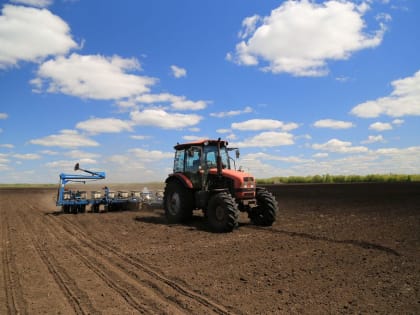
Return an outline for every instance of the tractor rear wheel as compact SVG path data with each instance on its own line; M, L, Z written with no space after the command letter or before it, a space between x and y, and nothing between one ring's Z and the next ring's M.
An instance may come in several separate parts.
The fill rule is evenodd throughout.
M257 207L252 208L249 213L249 217L253 224L260 226L271 226L276 219L277 209L277 203L273 195L265 189L261 188L257 188L256 195L257 203Z
M171 181L165 186L164 197L164 204L165 214L167 219L169 223L181 223L186 222L192 218L193 204L194 203L193 198L191 191L184 187L182 184L175 181Z
M209 201L208 206L206 210L206 217L210 228L216 232L231 232L238 224L239 211L236 202L230 194L226 192L221 192L212 196Z

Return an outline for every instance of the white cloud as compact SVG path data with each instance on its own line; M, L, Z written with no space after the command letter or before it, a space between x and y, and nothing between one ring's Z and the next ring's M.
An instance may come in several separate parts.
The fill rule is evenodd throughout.
M272 147L288 145L294 144L293 135L289 133L283 132L276 132L272 131L270 132L263 132L253 137L244 140L244 141L232 143L231 145L233 146L242 148L247 147Z
M199 100L201 101L194 101L183 99L184 100L179 100L172 103L171 105L173 109L178 110L198 110L205 109L207 106L207 102L205 101Z
M74 160L58 160L46 163L45 166L52 169L56 169L61 171L66 170L70 171L74 171L74 166L76 162L80 163L80 165L84 165L93 164L93 165L97 164L97 161L93 159L87 158L78 158L76 156Z
M248 17L243 20L242 24L243 30L240 31L238 35L238 37L244 39L248 37L253 33L255 32L256 26L256 25L260 19L261 18L257 15L253 15L255 16Z
M322 144L313 144L312 147L313 149L331 152L340 153L356 153L367 152L369 148L362 146L352 146L351 142L342 141L337 139L332 139Z
M145 109L147 110L139 111L137 110L130 113L130 117L136 125L149 126L153 126L165 129L180 129L196 125L202 120L202 116L191 114L169 113L161 109Z
M210 112L210 116L220 118L229 117L239 115L245 113L250 113L253 111L251 107L249 105L242 110L233 110L225 112L211 113Z
M381 131L392 130L393 128L391 124L390 123L374 122L376 123L372 123L369 127L370 130Z
M77 44L73 40L70 34L70 28L66 22L46 9L31 8L23 6L5 5L2 10L2 14L0 17L0 69L17 65L19 61L24 61L37 62L51 55L66 54L70 49L77 48Z
M242 24L243 29L239 34L242 41L236 45L236 50L234 54L229 53L226 57L241 65L258 65L261 61L268 64L263 70L275 73L290 73L296 76L319 76L327 74L327 60L347 60L354 52L364 49L378 46L381 42L386 28L384 22L379 22L379 29L369 34L365 31L366 25L363 16L369 7L365 1L359 6L352 2L348 1L331 0L318 4L312 1L303 0L299 1L284 1L278 8L271 11L270 16L260 17L255 15L244 19Z
M119 119L113 118L93 118L88 120L80 122L76 125L76 129L81 129L89 132L93 134L104 133L118 133L124 131L132 131L132 122L128 121L124 121Z
M13 144L0 144L0 147L11 149L15 147L14 146Z
M392 122L392 124L397 125L401 125L405 122L404 121L403 119L394 119Z
M134 156L144 162L153 162L159 160L170 158L173 158L173 153L171 152L166 152L155 150L146 150L138 148L133 149L129 150L129 153L133 154Z
M39 92L43 90L44 84L48 86L45 91L52 93L61 93L78 97L103 100L115 100L132 97L143 93L147 93L152 85L156 83L156 79L149 77L130 74L129 71L140 70L140 65L136 58L125 59L119 56L107 57L99 55L81 55L73 53L68 57L58 57L55 59L47 61L40 66L35 79L30 82L35 86L35 91Z
M321 128L341 129L346 129L351 128L355 126L352 122L343 121L330 119L321 119L323 120L319 120L314 123L314 127Z
M244 156L244 159L260 160L264 160L279 161L289 163L305 163L313 161L312 159L306 159L299 157L293 156L289 156L271 155L266 153L260 152L256 153L251 153Z
M6 113L0 113L0 119L7 119L8 118L8 114Z
M24 160L37 160L41 158L42 157L38 154L30 153L26 153L28 154L14 154L13 157L17 159Z
M52 135L37 139L30 140L30 143L33 144L45 146L54 146L66 148L79 147L84 147L99 146L99 143L85 136L80 134L75 130L61 130L59 134Z
M32 6L41 8L46 7L47 7L52 4L53 0L11 0L12 3L22 4Z
M171 65L170 67L173 75L175 78L179 78L184 77L188 74L187 73L186 69L179 67L175 65Z
M231 129L256 131L261 130L267 130L280 129L284 131L289 131L298 128L298 124L294 123L285 123L281 121L277 120L267 119L252 119L243 122L237 123L232 123L231 128L233 128Z
M369 144L379 142L384 143L382 142L386 142L385 141L382 135L376 135L378 136L370 135L369 135L367 140L362 141L361 143L364 144Z
M151 138L150 136L142 135L132 135L129 137L135 140L145 140Z
M328 153L318 153L311 155L315 158L327 158L329 156Z
M58 152L57 151L47 150L43 150L39 152L45 155L58 155Z
M93 153L77 150L72 150L68 152L67 151L66 156L73 158L74 158L81 161L81 160L85 160L87 159L91 160L100 156L99 154Z
M184 140L189 141L195 141L203 139L207 139L210 137L206 136L200 136L190 135L186 135L182 137Z
M392 93L388 96L365 102L354 107L351 111L351 113L359 117L366 118L374 118L384 114L393 117L399 117L409 115L420 115L420 71L417 71L413 76L393 81L391 84L393 87Z
M146 94L140 95L134 99L131 103L132 106L138 103L143 104L166 103L170 103L172 108L176 110L201 110L206 108L209 102L204 100L194 101L189 100L184 96L178 96L168 93L163 93L159 94Z

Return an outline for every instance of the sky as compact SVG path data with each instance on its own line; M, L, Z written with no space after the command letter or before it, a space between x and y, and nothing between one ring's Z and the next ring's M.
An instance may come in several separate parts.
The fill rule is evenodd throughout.
M231 146L240 148L241 156L236 164L259 178L282 176L372 174L420 174L420 0L329 0L325 1L221 0L136 1L60 0L0 0L0 183L56 183L61 172L72 173L76 161L83 169L105 171L109 182L143 183L164 180L173 168L174 144L206 138L226 138Z

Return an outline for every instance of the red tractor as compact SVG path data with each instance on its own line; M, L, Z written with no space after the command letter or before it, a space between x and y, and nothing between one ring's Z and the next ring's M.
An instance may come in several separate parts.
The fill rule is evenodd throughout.
M228 148L228 141L219 140L206 140L176 145L173 172L166 180L163 202L167 220L171 223L180 223L188 221L192 216L194 209L202 209L209 226L214 232L229 232L238 226L239 212L247 212L250 219L255 225L264 226L271 226L276 219L277 203L273 195L264 188L256 187L255 179L252 175L241 170L236 170L235 160L229 156L229 152L236 151L236 158L239 158L239 150L235 148Z

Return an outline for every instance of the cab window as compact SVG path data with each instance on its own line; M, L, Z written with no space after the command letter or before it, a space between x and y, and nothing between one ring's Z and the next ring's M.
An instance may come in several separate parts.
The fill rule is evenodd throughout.
M179 172L183 172L184 170L185 151L186 150L178 150L175 152L174 167L174 173Z
M190 153L192 154L188 154L186 163L186 167L185 171L188 172L196 172L199 170L200 162L200 151L194 151Z

